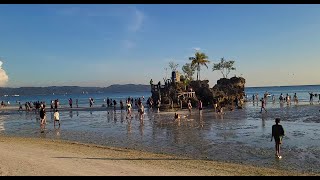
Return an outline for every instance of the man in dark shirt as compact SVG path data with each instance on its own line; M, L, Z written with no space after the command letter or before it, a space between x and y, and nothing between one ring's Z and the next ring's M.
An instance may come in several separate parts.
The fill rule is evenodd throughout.
M280 118L276 118L275 121L276 124L272 126L272 133L271 142L274 137L275 142L276 156L280 159L283 157L281 156L280 155L280 144L282 144L282 139L284 135L284 130L282 126L282 125L278 124L280 123Z

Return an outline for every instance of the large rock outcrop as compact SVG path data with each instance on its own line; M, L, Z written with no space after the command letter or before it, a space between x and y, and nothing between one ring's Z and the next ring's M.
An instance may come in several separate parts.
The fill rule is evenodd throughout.
M168 81L163 85L152 85L152 97L154 101L157 101L159 97L161 100L161 110L171 110L175 108L180 108L182 103L182 108L186 108L188 100L190 100L193 106L196 107L199 100L203 101L203 106L212 106L215 99L220 107L225 107L229 109L233 108L237 99L239 105L245 94L244 90L245 86L245 79L241 77L233 77L229 79L225 78L221 78L213 88L210 88L208 80L198 81L192 81L187 85L181 81L179 82Z
M225 107L229 105L233 105L234 101L235 103L236 97L239 101L244 98L245 93L244 88L245 90L245 79L241 77L233 77L230 79L223 78L219 80L218 80L216 85L212 88L212 91L214 95L214 98L216 98L221 106Z

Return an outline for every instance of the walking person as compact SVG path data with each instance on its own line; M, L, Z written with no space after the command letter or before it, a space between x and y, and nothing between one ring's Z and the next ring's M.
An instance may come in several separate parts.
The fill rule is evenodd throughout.
M274 137L275 143L275 148L276 152L275 156L280 159L283 157L280 154L280 145L282 144L282 140L284 135L284 130L282 126L282 125L278 124L280 123L280 118L276 118L275 121L276 124L272 126L272 133L271 142Z
M260 101L261 101L261 109L260 113L262 113L263 109L264 109L266 113L267 111L265 107L265 101L263 97Z

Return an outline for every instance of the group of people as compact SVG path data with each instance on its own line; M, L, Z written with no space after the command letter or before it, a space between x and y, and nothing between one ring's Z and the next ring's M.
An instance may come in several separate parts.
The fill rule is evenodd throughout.
M311 92L309 92L310 97L310 101L309 99L310 104L313 104L314 100L314 97L319 97L318 103L320 103L320 94L315 93Z
M46 114L45 105L41 104L40 109L39 116L40 114L40 127L43 128L44 128L47 123L46 121L47 117L46 119ZM60 115L58 110L56 107L54 114L54 128L56 125L56 123L58 123L60 128Z
M137 105L138 107L139 120L140 118L141 123L143 123L144 116L145 110L144 106L141 100L140 101L140 97ZM127 109L126 108L127 114L126 119L130 119L134 118L132 116L132 103L130 98L129 97L126 101ZM121 102L122 104L122 101Z

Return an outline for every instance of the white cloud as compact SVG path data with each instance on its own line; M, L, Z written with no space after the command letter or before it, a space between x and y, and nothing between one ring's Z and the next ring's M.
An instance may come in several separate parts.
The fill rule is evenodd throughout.
M202 50L200 49L202 48L196 47L194 48L193 49L193 50L198 51Z
M5 83L7 83L9 79L7 74L6 73L6 72L3 68L2 70L2 66L3 62L1 60L0 63L0 86L3 86L7 84Z

